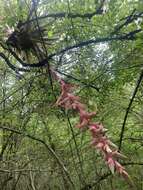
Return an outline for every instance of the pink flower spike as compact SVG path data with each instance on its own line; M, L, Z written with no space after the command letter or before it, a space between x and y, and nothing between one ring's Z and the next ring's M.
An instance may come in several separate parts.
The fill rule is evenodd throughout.
M91 119L95 114L95 112L89 113L84 110L80 110L80 123L75 127L80 128L86 127L89 123Z
M53 70L55 69L50 68L51 76L56 80L60 81L61 80L57 73Z
M92 112L87 115L91 118L95 116L96 114L96 112Z
M89 127L89 130L94 131L99 128L98 124L94 123L91 123Z
M117 145L115 145L112 141L108 140L108 144L112 147L116 149L118 148Z
M130 179L130 177L126 171L124 170L123 169L122 176L126 179Z
M80 110L80 117L81 121L83 118L86 119L90 121L91 118L97 114L94 112L89 113L84 110Z
M115 161L115 167L118 173L121 174L122 174L125 169L119 162Z
M95 145L95 142L92 142L92 143L98 151L103 152L104 151L104 147L103 149L104 146L103 143L99 143Z
M89 130L91 131L93 137L96 137L100 135L101 136L103 136L104 135L106 131L101 124L98 124L94 123L89 126Z
M104 147L104 149L106 152L107 153L111 153L112 151L108 144L107 143Z
M79 102L78 101L74 101L74 103L72 105L73 109L78 111L86 109L85 108L85 106Z
M115 164L114 160L110 157L109 156L107 163L112 173L113 174L114 174L115 168Z
M62 92L70 92L74 87L74 85L66 83L64 80L60 80Z
M82 122L81 122L75 126L78 128L82 128L88 125L88 120L87 120L83 118Z
M84 129L84 127L88 128L91 133L92 137L92 141L91 143L103 156L113 175L115 171L115 170L126 179L130 180L129 179L129 176L125 169L117 160L119 158L126 158L126 157L117 151L117 146L114 144L107 138L106 133L107 129L105 129L103 125L100 123L96 123L92 122L92 118L96 115L96 112L87 112L86 109L85 105L80 102L80 97L76 96L72 92L74 88L76 86L65 82L60 76L58 76L54 70L50 70L54 78L57 79L60 84L61 88L61 93L56 103L56 105L57 105L64 108L65 109L71 109L75 111L79 114L79 118L80 120L76 127L80 129Z

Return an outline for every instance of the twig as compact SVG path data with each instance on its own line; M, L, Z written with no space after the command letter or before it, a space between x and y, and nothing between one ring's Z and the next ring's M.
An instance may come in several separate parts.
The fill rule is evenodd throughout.
M122 165L138 165L142 166L143 164L143 162L128 162L126 163L122 163Z
M57 71L58 73L67 77L76 81L80 82L82 84L88 86L86 87L90 87L98 91L98 93L100 89L94 85L90 84L88 84L85 82L84 82L77 78L68 74L62 72L56 69L56 73Z

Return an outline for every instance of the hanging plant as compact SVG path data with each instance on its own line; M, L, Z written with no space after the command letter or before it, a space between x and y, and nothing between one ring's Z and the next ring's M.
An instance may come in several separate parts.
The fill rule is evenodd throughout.
M74 89L74 85L68 83L63 80L63 79L59 77L55 71L51 69L51 72L54 78L54 79L58 80L59 83L61 88L61 93L59 97L56 102L56 105L67 110L72 110L76 111L79 116L79 123L76 124L75 127L82 130L86 128L90 133L92 138L91 143L91 145L99 151L103 157L113 175L115 171L122 176L131 184L132 184L130 177L123 166L118 162L119 159L123 159L127 157L118 152L117 147L115 144L110 141L106 134L107 130L108 129L105 129L102 123L92 121L92 119L96 116L96 112L88 112L86 111L86 107L81 101L79 96L74 95L73 91Z

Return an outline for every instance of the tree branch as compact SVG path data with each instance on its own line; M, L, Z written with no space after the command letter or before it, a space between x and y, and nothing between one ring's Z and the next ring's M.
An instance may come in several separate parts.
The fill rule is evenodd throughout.
M91 84L87 84L87 83L82 81L79 79L68 74L62 72L56 69L56 72L61 74L62 75L66 76L66 77L74 80L81 83L82 84L88 87L90 87L94 89L99 92L101 90L99 88Z
M90 184L88 184L82 188L80 189L83 190L87 190L91 189L96 186L96 185L100 183L100 181L102 181L109 177L111 174L112 173L105 173L107 174L102 174L104 175L100 176L98 180Z
M14 66L14 65L10 63L9 59L1 52L0 51L0 56L3 60L4 58L4 60L9 67L17 73L19 74L18 71L22 71L27 72L30 71L24 68L18 68Z
M100 6L95 12L82 14L76 13L61 12L57 13L52 13L48 14L38 17L37 18L39 20L45 19L48 18L59 19L66 18L70 18L74 19L76 18L87 19L91 19L93 16L98 15L102 15L103 13L102 6ZM34 19L28 20L27 21L23 23L23 25L28 24L35 21L36 19L36 18L32 18Z
M122 143L124 135L126 122L127 122L128 115L130 110L135 97L138 91L138 90L143 78L143 70L142 70L139 77L137 81L137 83L132 96L130 100L129 104L126 110L126 112L124 118L123 124L121 130L120 137L119 146L119 150L121 150Z
M37 63L30 64L28 63L23 62L11 49L9 49L10 53L21 63L23 67L42 67L48 64L48 61L54 57L67 52L70 50L73 50L79 48L85 47L89 45L95 44L108 42L113 41L135 40L136 38L136 34L142 31L142 29L137 29L139 30L135 30L123 35L117 36L111 36L102 38L98 38L85 41L81 42L71 46L67 47L63 49L58 52L53 53L48 56L47 57L47 58Z
M121 30L123 27L128 25L131 24L131 23L139 18L142 18L143 16L143 12L137 13L135 15L135 11L137 10L133 10L131 14L128 16L122 19L122 20L126 20L121 24L116 26L114 31L111 33L114 34Z
M122 163L122 165L138 165L142 166L143 164L143 162L128 162L126 163Z

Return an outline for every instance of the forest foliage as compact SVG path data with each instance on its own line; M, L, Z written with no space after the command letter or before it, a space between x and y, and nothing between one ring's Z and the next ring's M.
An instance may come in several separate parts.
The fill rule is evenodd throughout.
M125 190L129 189L142 190L143 186L143 86L143 10L143 0L51 0L0 0L0 189L5 190L84 190L92 189L95 190ZM60 95L63 91L62 87L63 81L71 87L77 101L86 107L88 113L95 113L94 122L102 124L107 130L106 134L111 141L118 146L116 149L127 158L122 159L117 158L131 178L126 180L117 172L112 173L107 165L108 165L101 152L91 145L92 138L86 127L76 127L81 115L73 109L69 109L71 105L58 106L62 104L59 98L66 99Z

